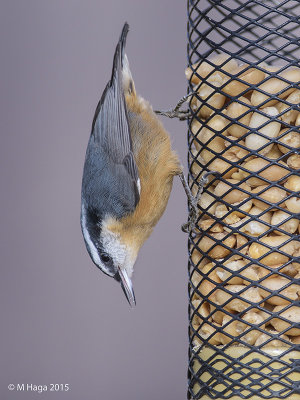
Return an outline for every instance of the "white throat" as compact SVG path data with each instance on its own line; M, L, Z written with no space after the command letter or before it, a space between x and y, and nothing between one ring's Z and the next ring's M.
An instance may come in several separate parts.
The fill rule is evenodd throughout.
M129 278L132 276L134 263L136 257L133 257L130 247L129 249L125 244L121 242L120 235L116 233L111 231L107 226L108 224L104 221L102 224L101 235L100 233L100 238L104 251L108 254L113 258L114 265L126 271Z

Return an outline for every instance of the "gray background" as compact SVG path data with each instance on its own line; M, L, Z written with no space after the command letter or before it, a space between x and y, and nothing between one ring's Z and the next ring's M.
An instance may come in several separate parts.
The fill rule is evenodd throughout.
M137 90L157 108L166 109L187 92L184 71L186 63L186 2L178 0L123 0L113 1L91 0L0 0L0 40L1 62L0 72L1 176L1 285L0 289L1 325L1 350L0 399L25 399L120 400L184 399L186 395L187 353L187 267L186 236L179 230L186 217L186 202L182 187L176 178L167 210L151 237L144 245L137 260L134 278L137 307L131 311L118 284L101 273L92 263L86 251L81 234L79 221L81 176L85 152L94 111L100 96L110 76L113 53L124 21L128 20L131 29L128 39L127 52ZM70 391L65 393L8 392L7 385L11 383L30 383L34 384L69 383ZM184 164L186 156L186 124L171 120L164 123Z

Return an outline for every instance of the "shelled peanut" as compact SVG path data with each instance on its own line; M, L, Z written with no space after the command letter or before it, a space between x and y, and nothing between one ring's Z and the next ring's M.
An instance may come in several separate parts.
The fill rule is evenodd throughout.
M186 76L194 86L195 95L191 99L190 105L195 115L191 123L191 130L194 137L191 153L191 170L195 183L191 191L196 194L203 168L219 174L210 177L208 185L199 201L200 217L198 223L199 237L192 249L191 260L196 268L191 278L193 290L192 299L192 326L198 334L194 336L194 344L198 346L203 339L215 345L234 343L262 346L287 346L291 343L300 343L300 328L294 325L300 322L300 307L296 303L300 298L300 244L298 236L300 232L299 218L300 208L300 107L300 68L288 68L270 66L264 63L257 65L241 64L224 54L186 69Z

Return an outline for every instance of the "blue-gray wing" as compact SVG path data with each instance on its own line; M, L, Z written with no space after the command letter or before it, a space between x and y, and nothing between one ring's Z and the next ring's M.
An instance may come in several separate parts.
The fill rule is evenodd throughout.
M135 192L138 192L138 181L139 177L137 168L132 149L132 144L129 126L125 99L123 87L123 67L125 54L124 49L129 26L125 23L118 43L115 51L112 74L111 80L107 85L97 107L94 118L92 128L92 134L96 143L102 148L114 163L124 166L136 186Z
M115 52L111 80L107 85L97 106L92 126L92 130L86 156L83 181L83 189L86 206L95 209L97 213L113 215L117 217L121 217L133 211L139 200L139 177L137 167L132 149L132 145L123 86L123 63L128 67L124 50L128 28L127 22L124 26Z

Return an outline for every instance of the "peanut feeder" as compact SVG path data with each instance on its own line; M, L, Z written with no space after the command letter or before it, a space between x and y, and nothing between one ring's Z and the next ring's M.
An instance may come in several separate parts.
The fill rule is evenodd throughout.
M300 342L300 243L299 239L300 185L300 69L294 60L300 58L300 47L282 56L280 48L277 55L270 50L274 43L266 39L262 44L260 35L245 48L238 42L240 38L256 31L257 26L248 13L257 19L260 7L267 13L263 5L247 1L247 7L239 3L229 11L224 2L211 9L196 8L202 19L210 25L215 21L216 30L208 30L199 36L198 46L206 45L204 53L197 48L198 61L191 62L185 72L193 95L190 101L192 116L189 122L190 180L192 192L196 193L203 171L214 171L199 201L198 233L191 234L189 242L190 258L190 342L190 376L189 397L197 399L225 398L238 399L246 397L250 399L275 398L300 399L300 376L296 367L300 355L297 346ZM235 24L236 13L250 21L249 26L239 27L229 35L225 27L228 22ZM275 19L281 7L271 1L269 12ZM210 32L223 33L219 48L214 38L209 41ZM190 60L195 53L195 41L190 41ZM295 10L287 8L284 12L293 19ZM215 16L218 11L223 15L222 25ZM280 379L280 372L284 365L287 372ZM195 13L195 1L189 10ZM190 35L196 34L190 24ZM266 24L273 24L266 16Z

